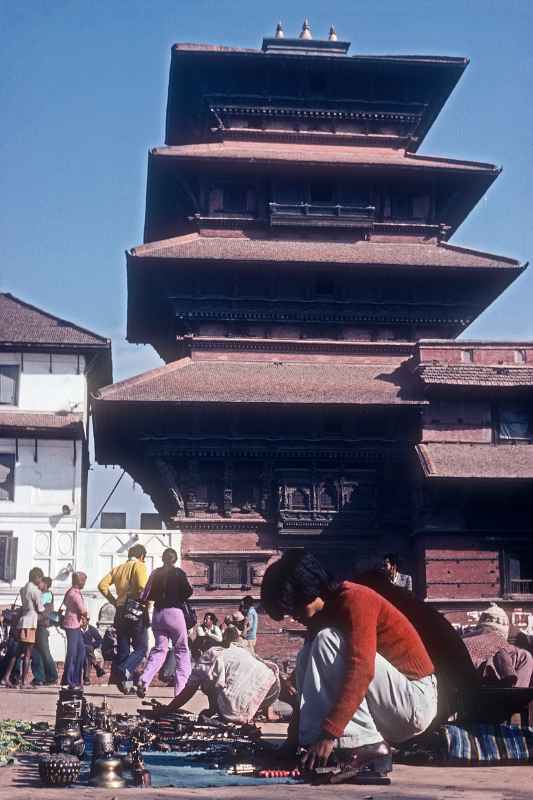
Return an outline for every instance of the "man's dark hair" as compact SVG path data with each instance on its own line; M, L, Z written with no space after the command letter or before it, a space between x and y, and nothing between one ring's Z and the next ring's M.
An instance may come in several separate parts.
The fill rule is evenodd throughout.
M383 561L387 560L391 563L390 564L395 566L398 567L398 555L394 553L386 553L383 558Z
M43 582L48 589L52 586L53 580L51 577L47 576L47 577L42 578Z
M141 558L146 557L147 551L143 544L134 544L128 551L128 558L136 558L140 559Z
M247 609L251 608L254 604L254 599L252 596L248 595L243 598L241 602L241 606L246 609Z
M218 619L216 615L212 612L206 612L204 616L204 621L209 618L213 623L214 625L218 625Z
M334 587L331 577L317 559L310 553L303 551L287 551L281 559L269 566L264 575L261 588L261 603L263 608L272 619L281 620L286 615L292 615L296 609L311 602L318 597L325 597Z
M178 556L176 550L172 548L166 548L162 554L162 560L164 565L173 566L177 562Z
M42 569L38 567L35 567L30 570L29 575L29 581L35 584L40 581L44 578L44 573Z

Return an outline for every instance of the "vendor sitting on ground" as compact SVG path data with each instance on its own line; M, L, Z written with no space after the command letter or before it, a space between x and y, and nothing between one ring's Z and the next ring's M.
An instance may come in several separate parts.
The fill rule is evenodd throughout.
M487 609L481 613L477 626L464 635L464 643L483 683L487 685L498 685L510 688L529 688L533 673L533 656L526 650L509 643L508 638L510 626L509 619L504 609L492 602Z
M350 582L334 583L314 556L300 551L290 551L267 569L262 583L261 600L264 610L276 621L288 614L308 628L308 639L299 654L296 667L296 682L299 695L299 719L291 726L298 740L291 743L307 749L302 762L306 769L326 765L335 747L341 749L336 754L348 772L367 766L381 772L391 771L391 758L388 743L399 743L421 733L429 727L437 714L437 685L434 666L418 633L409 620L387 600L370 588Z
M278 668L274 663L261 660L255 656L248 650L235 644L239 637L239 632L231 625L224 630L223 646L208 646L208 640L201 638L192 644L191 653L193 661L191 675L184 689L170 704L160 708L161 715L176 711L184 705L201 689L209 699L209 715L217 714L225 721L242 724L251 722L259 711L263 712L269 720L273 721L278 719L273 712L272 706L279 696L280 689Z

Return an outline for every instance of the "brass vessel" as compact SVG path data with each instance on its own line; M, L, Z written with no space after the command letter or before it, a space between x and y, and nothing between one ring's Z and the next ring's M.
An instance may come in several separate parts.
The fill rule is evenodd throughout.
M123 788L126 784L122 774L123 766L123 762L122 758L112 755L99 758L94 762L93 773L90 781L90 785L100 788L113 789Z

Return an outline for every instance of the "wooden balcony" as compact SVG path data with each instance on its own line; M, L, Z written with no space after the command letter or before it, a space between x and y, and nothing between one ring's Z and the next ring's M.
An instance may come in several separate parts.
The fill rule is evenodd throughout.
M371 230L374 224L375 212L375 206L359 206L328 203L309 203L305 202L289 204L270 202L270 226L313 227L353 228Z
M512 595L533 595L533 579L509 579L509 593Z

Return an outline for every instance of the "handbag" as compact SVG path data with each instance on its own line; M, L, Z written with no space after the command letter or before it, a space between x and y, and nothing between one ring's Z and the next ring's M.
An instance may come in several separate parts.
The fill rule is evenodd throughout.
M184 616L184 618L187 630L189 630L194 627L197 623L197 615L195 610L188 601L183 601L180 607Z
M145 614L145 605L138 600L132 599L127 599L124 606L123 617L124 620L130 623L141 623Z
M17 625L22 615L22 605L17 606L17 600L20 595L20 590L17 597L11 607L4 609L3 614L3 621L8 627L12 627Z

